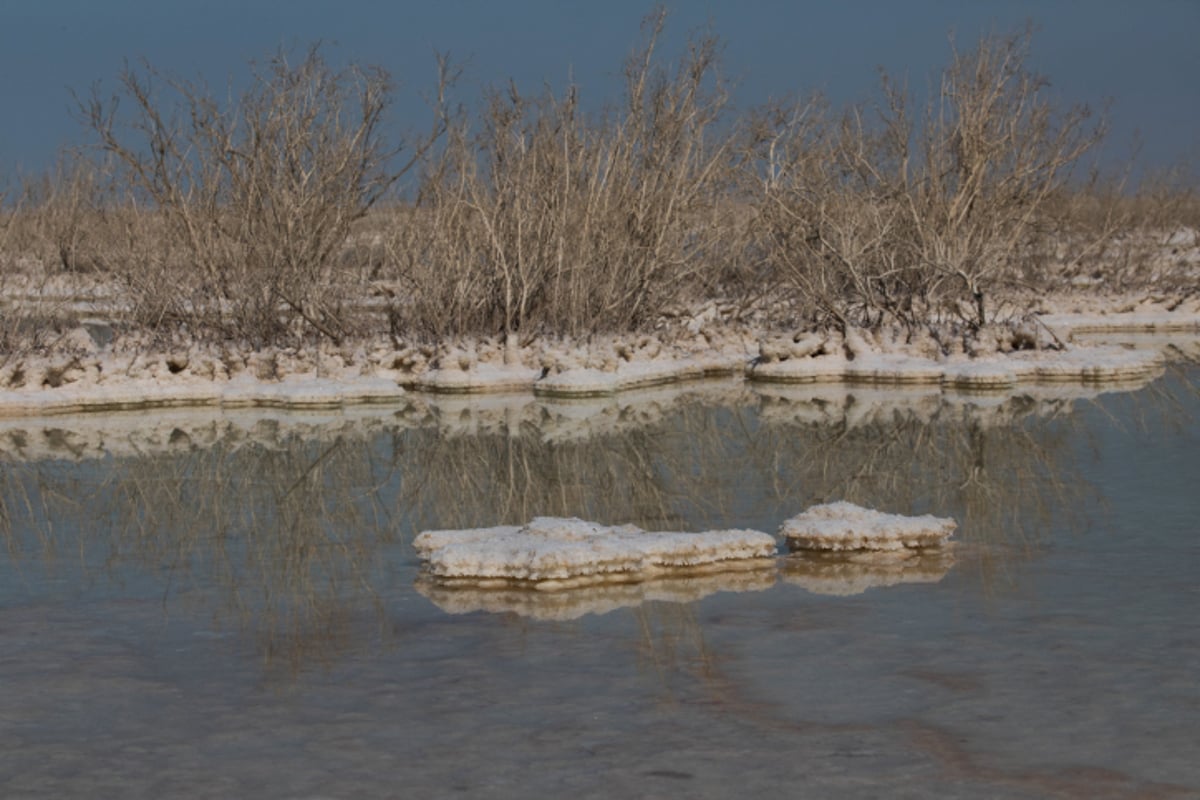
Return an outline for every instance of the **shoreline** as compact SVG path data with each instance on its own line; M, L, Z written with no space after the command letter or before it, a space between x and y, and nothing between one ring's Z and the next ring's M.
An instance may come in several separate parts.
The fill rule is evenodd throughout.
M894 331L872 335L852 329L845 337L837 333L764 334L747 327L712 328L693 324L670 336L636 335L599 339L585 344L539 340L517 350L495 342L457 342L435 347L397 347L391 342L367 343L351 351L323 345L308 350L239 351L231 348L118 349L108 342L101 347L84 326L65 334L58 353L8 358L0 373L0 418L190 407L325 410L357 405L394 403L410 393L450 395L524 394L548 400L609 397L640 389L721 377L759 385L809 384L892 387L921 386L947 392L1010 394L1026 387L1063 383L1109 387L1154 378L1166 361L1163 344L1200 336L1200 309L1044 314L1030 330L999 329L1010 339L946 354L929 339L901 341ZM1077 335L1154 334L1150 347L1137 349L1078 343ZM1012 336L1026 337L1014 350Z

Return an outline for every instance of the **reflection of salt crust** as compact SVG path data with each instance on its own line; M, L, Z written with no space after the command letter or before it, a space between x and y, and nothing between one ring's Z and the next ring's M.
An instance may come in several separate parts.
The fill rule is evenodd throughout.
M623 608L638 606L650 601L684 603L696 601L718 592L744 592L765 590L775 584L776 575L771 562L755 560L755 569L709 575L666 576L639 583L602 584L578 587L569 591L549 592L532 592L522 588L480 588L476 586L447 587L437 579L420 578L416 585L417 590L446 613L461 614L476 612L512 613L533 619L567 621L589 614L603 614Z
M702 573L759 566L751 560L773 557L777 548L773 537L761 532L745 530L711 531L700 533L646 532L632 526L609 527L577 519L537 518L525 526L423 532L414 539L414 546L427 563L428 572L447 585L465 583L484 587L516 584L551 590L604 582L635 582L674 570Z
M814 594L845 596L860 594L871 588L917 583L937 583L946 575L955 562L950 548L932 548L923 550L871 551L846 554L795 554L782 560L782 576L786 583L799 586Z
M854 550L895 550L938 546L947 540L956 528L954 520L927 515L915 517L883 513L845 502L836 502L812 507L782 524L781 533L793 550L843 551Z

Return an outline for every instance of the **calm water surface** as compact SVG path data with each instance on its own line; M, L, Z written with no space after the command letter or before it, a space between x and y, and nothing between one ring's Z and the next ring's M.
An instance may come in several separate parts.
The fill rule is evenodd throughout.
M1009 399L847 389L750 390L735 384L704 385L582 405L515 399L426 399L339 415L227 414L176 411L0 423L0 795L7 797L731 797L1198 797L1200 785L1200 369L1176 367L1148 387L1099 395L1078 389ZM794 556L747 576L554 595L439 590L423 581L410 542L419 529L523 522L537 514L570 515L655 529L750 527L771 531L808 505L839 498L895 512L954 515L962 541L951 555L903 564L814 563Z

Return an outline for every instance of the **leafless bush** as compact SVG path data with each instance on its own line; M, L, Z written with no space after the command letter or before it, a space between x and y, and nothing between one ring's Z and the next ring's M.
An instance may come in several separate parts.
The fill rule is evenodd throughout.
M435 333L455 332L523 334L541 329L570 334L641 327L666 305L707 281L705 252L720 234L717 198L729 176L731 150L728 139L715 131L727 98L715 73L718 46L715 37L695 38L672 72L658 65L655 52L666 16L660 12L646 19L647 40L626 63L624 105L595 120L582 113L576 88L529 98L512 86L493 92L480 122L457 118L444 148L427 165L419 197L406 226L401 226L393 247L402 284L411 287L413 304L397 310L409 325Z
M375 68L331 69L314 46L295 64L282 51L253 72L252 86L235 99L223 104L203 85L163 75L148 65L121 73L119 93L107 98L95 91L79 105L85 122L98 136L102 148L116 159L133 196L160 215L171 246L157 261L158 280L172 285L178 302L158 311L261 344L299 333L320 333L337 341L350 331L345 292L353 277L340 268L339 256L351 228L387 192L408 166L396 162L400 148L386 140L382 123L391 98L386 74ZM134 292L153 289L136 279L129 281ZM122 100L132 106L128 113L118 106Z
M23 189L24 201L22 253L38 261L46 272L64 271L70 273L107 272L112 265L116 242L120 229L120 210L113 194L108 165L91 160L76 152L65 151L53 169L25 182Z
M679 308L713 299L767 321L845 327L892 323L971 335L984 325L1028 311L1030 294L1051 287L1193 291L1200 271L1199 216L1194 177L1181 173L1129 192L1120 178L1076 179L1077 164L1104 132L1085 107L1059 107L1046 93L1045 82L1025 67L1031 33L984 37L969 53L953 50L928 103L916 113L908 90L884 75L879 102L838 111L819 98L779 103L733 120L717 68L719 41L709 34L693 38L679 61L664 65L659 49L666 15L658 11L645 21L643 41L626 62L623 102L600 113L586 113L576 88L528 95L512 85L495 89L480 110L450 108L453 70L442 60L430 131L406 149L384 129L391 94L385 73L369 68L331 69L314 46L295 64L282 52L253 71L249 89L224 101L203 85L161 74L149 65L124 70L115 95L93 93L78 104L82 120L98 137L102 159L66 158L55 170L10 192L0 216L0 256L7 295L15 280L105 281L112 312L159 334L243 339L253 345L292 344L314 335L341 340L369 332L384 309L395 337L583 335L651 327ZM412 168L419 176L402 199L390 189Z
M67 297L51 288L51 274L44 261L50 257L51 238L45 228L49 204L42 201L34 184L27 180L7 185L0 193L0 366L6 364L12 357L52 343L75 320Z
M845 324L875 324L887 316L912 326L943 318L957 319L975 328L990 322L993 291L1015 277L1035 241L1046 234L1041 213L1052 196L1065 185L1077 160L1103 135L1103 125L1092 125L1087 107L1060 108L1044 93L1045 82L1025 68L1031 34L1027 31L1007 37L985 36L973 52L954 51L919 125L911 119L908 90L883 75L883 100L872 114L854 107L831 124L817 103L775 109L751 143L761 190L756 199L766 255L801 288L817 310Z

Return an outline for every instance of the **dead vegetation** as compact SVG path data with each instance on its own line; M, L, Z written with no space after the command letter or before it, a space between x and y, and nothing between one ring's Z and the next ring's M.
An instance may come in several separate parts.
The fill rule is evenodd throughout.
M716 203L731 176L732 137L715 132L727 98L715 72L718 43L712 36L695 39L674 67L659 66L656 51L665 16L660 13L645 22L646 42L629 57L624 69L625 93L622 104L594 117L583 112L577 87L529 96L513 85L492 91L480 120L461 116L452 121L445 143L427 163L414 206L388 234L390 274L398 285L393 315L397 329L441 335L475 331L491 334L553 333L574 335L646 327L666 306L703 285L711 273L710 243L726 231Z
M453 105L455 67L443 60L426 133L402 138L388 124L389 76L371 67L332 68L314 46L295 59L283 52L252 68L249 89L227 97L145 65L124 69L111 96L96 90L79 101L80 119L95 137L95 153L67 155L54 171L10 188L0 203L0 288L6 298L0 348L30 347L30 319L45 320L46 302L32 303L30 287L51 287L51 297L88 301L91 312L154 335L285 347L387 334L397 339L573 337L651 329L672 315L715 299L727 313L794 328L899 326L969 337L988 325L1021 318L1047 290L1138 291L1179 299L1196 292L1200 225L1194 179L1182 172L1132 189L1123 179L1082 173L1105 127L1086 107L1062 107L1027 65L1030 32L984 37L971 49L951 48L950 61L919 103L904 82L884 74L877 102L837 109L815 96L732 115L713 35L697 35L673 62L660 53L665 15L658 11L644 22L643 40L626 61L621 102L596 112L575 87L530 94L511 84L496 86L478 111Z
M854 107L835 115L818 99L769 109L759 118L752 141L761 189L753 195L764 257L811 302L812 312L843 327L895 322L913 328L950 322L978 329L996 317L1000 290L1027 276L1026 259L1057 233L1045 211L1049 201L1066 190L1074 166L1102 136L1103 126L1091 123L1087 107L1060 110L1044 94L1044 81L1024 68L1031 37L1028 31L1008 37L983 39L972 52L953 50L951 61L918 121L907 88L883 74L881 100L874 108Z

